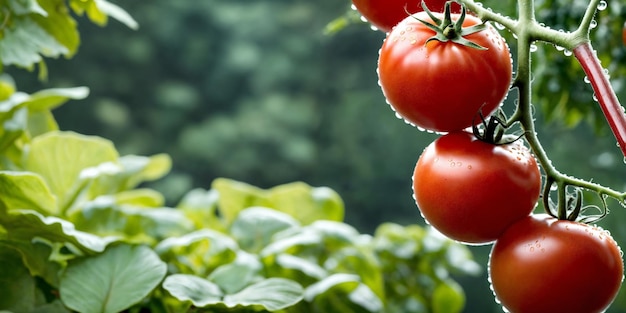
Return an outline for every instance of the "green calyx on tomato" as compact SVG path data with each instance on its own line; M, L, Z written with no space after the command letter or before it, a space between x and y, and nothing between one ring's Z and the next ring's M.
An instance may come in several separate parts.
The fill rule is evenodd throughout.
M451 17L451 1L447 2L445 5L443 20L433 15L423 0L422 2L422 7L434 23L431 23L416 17L415 18L422 23L437 33L430 38L426 40L426 44L433 40L444 42L450 41L455 43L482 50L485 50L486 48L464 38L465 36L482 31L486 28L485 24L478 24L463 28L463 23L466 16L466 10L465 5L461 4L460 17L454 22Z

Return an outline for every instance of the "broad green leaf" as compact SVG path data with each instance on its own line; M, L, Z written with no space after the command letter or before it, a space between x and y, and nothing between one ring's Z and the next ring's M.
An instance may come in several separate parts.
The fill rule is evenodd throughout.
M14 65L27 68L43 60L42 56L51 57L57 57L64 54L68 54L69 50L30 18L22 17L17 17L13 19L13 25L4 29L4 36L0 42L0 59L4 65Z
M37 0L8 0L8 4L11 9L15 14L19 15L32 14L30 13L38 14L43 16L47 15L46 11L42 9Z
M160 255L162 259L177 269L181 273L187 273L201 276L205 276L220 265L232 262L236 257L238 248L237 244L231 237L213 230L203 229L183 235L179 237L171 237L164 240L155 247L155 251Z
M223 294L219 287L215 284L203 278L194 275L184 274L174 274L168 276L164 281L162 285L164 289L168 291L174 297L181 301L191 301L195 307L203 307L221 302Z
M4 101L8 99L14 94L15 94L16 89L15 82L12 77L7 74L0 74L0 101Z
M137 188L139 189L126 190L110 196L115 198L115 203L121 205L131 205L139 207L163 207L165 203L165 199L163 195L159 192L152 189L144 188Z
M287 214L272 209L261 207L251 207L241 211L231 226L230 231L232 235L238 242L241 248L250 252L257 252L264 248L272 240L272 236L278 232L286 229L299 226L299 222Z
M331 254L324 263L324 268L330 272L339 273L350 273L358 275L362 283L366 285L377 297L384 298L385 294L384 278L380 266L378 259L369 246L349 245Z
M54 88L41 90L30 95L29 99L25 103L31 111L37 112L38 111L51 110L61 105L69 100L80 100L86 98L89 94L89 88L85 87L74 87L72 88Z
M304 299L314 305L316 311L325 312L381 312L381 302L369 288L361 283L358 275L346 274L334 274L306 288L304 292Z
M365 284L359 284L356 289L349 294L348 299L352 302L362 307L369 312L383 312L384 305L380 298Z
M138 29L139 26L137 22L133 19L131 15L126 12L125 10L113 3L105 0L95 0L95 3L100 12L101 12L118 21L122 23L128 27L134 30Z
M0 171L0 193L2 196L0 199L4 204L8 210L17 209L28 209L37 211L46 214L54 214L58 213L57 200L41 177L36 174L28 172Z
M38 2L47 14L45 16L41 15L32 17L34 21L61 45L66 49L65 54L66 57L72 57L76 52L80 43L80 38L76 22L68 11L64 0L47 0Z
M72 132L51 132L37 137L32 140L29 151L24 162L24 169L37 173L43 177L52 191L59 199L59 205L66 207L72 200L80 186L77 186L79 175L84 169L108 162L117 162L118 154L111 141L99 137L82 135Z
M108 244L117 240L115 237L101 237L88 233L77 230L71 222L56 217L50 216L46 217L35 211L29 210L12 210L8 213L5 209L0 211L0 224L7 232L8 240L31 240L36 237L42 238L54 242L67 244L68 248L80 249L74 253L85 253L102 252Z
M157 179L169 172L171 165L171 160L169 156L165 154L160 154L150 157L130 155L120 157L116 163L112 162L106 162L85 169L80 173L79 177L84 180L92 182L89 188L89 198L95 198L96 196L114 193L125 190L131 189L143 182Z
M190 191L185 195L177 206L195 225L196 229L208 228L225 232L228 231L218 218L216 212L219 195L216 190L206 190L199 188Z
M432 303L433 313L452 313L461 312L465 305L465 297L462 288L454 281L449 280L445 282L438 285L435 289L433 293L432 299Z
M243 209L254 206L267 206L271 207L267 201L266 192L263 190L248 184L223 178L217 178L212 183L212 189L216 190L219 194L218 203L218 210L226 225L230 225L232 222Z
M314 298L326 292L332 288L339 285L343 285L342 289L343 288L350 292L356 288L360 284L360 279L357 275L349 274L338 273L329 276L312 285L307 287L304 291L303 297L307 301L313 301Z
M268 278L247 287L235 294L228 294L224 297L223 302L227 307L248 306L261 307L269 311L275 311L283 309L293 305L302 300L303 294L303 288L296 282L291 280L280 278Z
M0 102L0 120L3 120L9 118L10 114L20 107L24 106L24 103L29 99L29 95L25 93L21 92L12 93L10 97L1 101Z
M296 182L288 184L277 186L269 190L268 198L273 208L288 214L299 220L302 224L306 225L318 220L322 220L343 221L344 215L344 205L342 200L338 194L330 188L324 187L319 187L315 188L301 182Z
M35 280L29 273L22 263L21 256L15 250L2 248L0 251L0 308L12 312L29 312L34 309L36 302L43 302L43 296L39 290L37 290Z
M7 149L26 132L27 126L28 112L24 107L15 111L12 116L2 121L2 128L0 128L0 151L3 151Z
M237 259L231 263L225 264L218 267L209 275L208 279L217 284L226 294L231 294L239 291L259 278L259 274L263 267L263 266L256 256L240 250L237 255Z
M473 260L471 252L466 246L460 244L452 243L447 247L445 258L448 264L451 268L451 270L458 271L458 273L473 275L479 275L482 271L482 267L478 263Z
M423 227L416 225L403 226L395 223L383 223L377 227L374 236L374 248L377 252L385 257L390 256L397 258L409 260L419 253L421 252L423 239L426 235L426 231Z
M303 258L288 254L278 254L275 259L276 264L279 265L278 269L284 270L293 270L298 271L316 280L320 280L328 276L328 272L323 268L317 264Z
M43 110L45 111L29 112L28 117L28 132L31 137L35 137L41 135L45 133L59 130L59 127L51 111L47 110Z
M171 158L166 154L158 154L150 157L133 155L127 155L120 157L119 161L125 172L129 173L125 188L131 189L135 187L141 183L158 179L164 176L170 171L172 164Z
M111 247L101 254L81 259L69 264L60 281L60 293L61 299L66 306L74 310L85 313L116 313L126 309L142 300L159 284L166 274L166 264L160 260L156 253L146 246L118 245L120 246Z
M116 236L131 242L153 244L162 239L187 233L192 230L192 223L180 211L169 208L151 208L128 205L121 205L116 202L116 198L112 196L102 196L93 201L88 203L79 211L74 211L70 217L78 229L101 236Z
M28 270L31 276L35 277L35 276L43 278L50 286L58 287L58 274L61 268L61 264L56 262L50 261L49 258L54 249L40 240L24 240L16 241L0 240L0 250L11 249L15 250L21 256L23 264Z

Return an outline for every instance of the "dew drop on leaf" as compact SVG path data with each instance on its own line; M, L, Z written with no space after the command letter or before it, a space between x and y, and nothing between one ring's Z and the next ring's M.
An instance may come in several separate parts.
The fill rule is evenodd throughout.
M608 3L604 0L603 0L598 3L597 9L601 11L606 9L608 7Z

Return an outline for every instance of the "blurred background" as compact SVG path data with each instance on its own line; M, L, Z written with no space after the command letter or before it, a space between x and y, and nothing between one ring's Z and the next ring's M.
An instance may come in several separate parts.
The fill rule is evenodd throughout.
M294 181L302 181L315 186L329 186L341 194L346 204L346 222L365 232L372 232L379 223L390 221L402 224L423 223L411 195L411 174L421 151L437 136L416 130L397 119L385 101L377 84L376 68L377 56L384 34L371 29L350 11L350 0L219 0L187 1L154 0L150 1L116 1L141 24L136 32L114 21L103 29L79 18L82 42L79 52L72 60L49 60L49 80L40 82L33 73L12 68L6 70L17 80L19 89L29 92L52 87L88 86L92 92L87 100L72 102L54 111L61 128L112 139L122 154L149 155L164 152L172 156L174 163L171 175L150 185L166 195L169 204L174 205L186 191L196 187L209 188L211 181L218 177L234 178L263 188ZM592 92L575 60L551 46L539 44L535 56L535 110L539 135L554 164L563 172L621 190L626 190L626 164L592 97ZM607 9L601 12L593 36L604 66L610 70L619 99L626 99L626 49L621 39L622 26L626 17L626 5L611 0ZM502 312L493 300L486 275L486 264L490 246L471 248L479 262L485 265L483 276L458 278L467 293L467 312ZM537 4L539 20L558 29L572 29L585 9L586 1L540 0ZM610 202L611 214L599 224L611 231L620 246L626 247L626 210L615 202ZM482 1L498 11L515 16L515 1ZM609 312L626 312L626 291L622 293ZM336 20L353 22L336 32L326 33L327 25ZM515 44L510 34L503 30L514 52ZM511 110L513 97L509 97L504 109Z

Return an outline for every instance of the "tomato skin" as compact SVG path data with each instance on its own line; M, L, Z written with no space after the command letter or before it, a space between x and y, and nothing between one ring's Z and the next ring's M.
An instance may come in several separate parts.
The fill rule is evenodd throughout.
M353 5L362 16L373 26L384 32L388 32L401 21L408 16L407 11L411 13L415 13L423 11L421 1L407 0L352 0ZM426 0L427 7L433 12L443 12L447 0ZM452 3L451 12L460 13L461 8L458 3Z
M485 117L494 112L508 94L512 78L512 61L509 47L494 27L488 24L485 30L463 37L487 49L481 50L449 41L443 42L432 40L425 44L428 39L435 35L434 31L412 17L407 17L387 35L380 51L377 70L382 91L391 107L407 121L419 127L434 131L445 132L460 130L471 126L477 118L479 109ZM462 26L467 27L481 23L481 19L467 14ZM432 21L424 11L413 15L425 21ZM460 15L454 13L451 20L456 21ZM443 19L443 15L435 13L439 18Z
M519 313L602 312L608 307L618 293L623 277L623 264L620 248L610 235L599 227L565 220L558 220L546 214L537 214L523 219L511 226L495 243L490 254L489 274L494 293L503 306L512 312Z
M534 208L539 197L541 186L541 175L535 159L521 140L505 145L495 145L478 140L474 135L466 132L453 132L440 137L427 147L418 160L413 175L413 190L416 203L424 219L443 234L455 240L470 244L486 244L494 241L514 222L529 215Z

